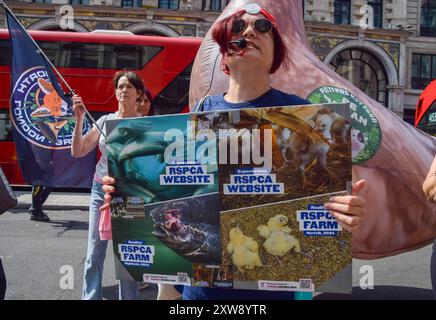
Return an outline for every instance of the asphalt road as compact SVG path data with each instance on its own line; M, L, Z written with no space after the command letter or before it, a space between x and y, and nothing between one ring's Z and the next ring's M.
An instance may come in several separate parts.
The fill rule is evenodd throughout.
M81 298L83 267L87 244L88 212L79 210L59 211L47 211L51 220L48 224L29 220L29 216L25 210L12 210L0 216L0 255L2 259L8 281L6 299L23 299L76 300ZM318 294L314 299L432 299L430 276L430 265L431 245L422 249L392 257L371 261L353 260L353 291L352 295L326 294ZM104 299L113 300L118 299L118 287L115 275L112 249L110 243L107 252L103 282L103 291ZM374 289L363 290L358 286L362 276L359 272L364 265L372 266L374 273ZM149 288L141 291L140 296L141 300L155 299L157 294L157 286L152 284ZM73 282L65 282L66 271L74 273Z
M29 220L29 214L24 210L7 212L0 217L0 255L2 259L7 279L7 289L5 299L26 299L72 300L81 299L83 268L87 246L88 212L76 210L66 211L46 211L51 219L49 223L36 222ZM108 245L104 268L103 285L103 299L118 300L118 282L115 277L113 254L110 241ZM156 299L158 286L151 284L149 288L140 291L140 299ZM73 271L73 282L68 282L65 276Z

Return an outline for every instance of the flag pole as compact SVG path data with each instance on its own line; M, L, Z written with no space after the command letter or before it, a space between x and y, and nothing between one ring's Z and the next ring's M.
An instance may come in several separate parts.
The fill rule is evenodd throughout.
M0 1L0 6L4 8L14 19L22 28L37 48L38 49L36 53L42 55L44 59L48 62L51 68L55 71L57 75L62 81L68 89L69 90L71 95L75 94L74 90L73 90L62 76L57 69L39 46L35 41L28 33L27 31L21 23L16 17L7 5L1 0ZM91 120L91 121L96 127L101 134L106 138L106 136L93 117L89 112L85 106L83 104L83 107L86 113Z

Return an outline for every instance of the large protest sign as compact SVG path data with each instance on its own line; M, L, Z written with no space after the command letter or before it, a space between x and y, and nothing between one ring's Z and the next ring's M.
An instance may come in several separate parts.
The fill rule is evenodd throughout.
M348 104L328 104L225 111L112 120L107 122L108 164L110 176L115 176L117 193L112 202L112 227L117 277L152 282L223 288L300 291L312 291L316 288L323 291L346 292L351 291L351 234L345 232L323 206L331 196L346 194L351 180L351 144Z

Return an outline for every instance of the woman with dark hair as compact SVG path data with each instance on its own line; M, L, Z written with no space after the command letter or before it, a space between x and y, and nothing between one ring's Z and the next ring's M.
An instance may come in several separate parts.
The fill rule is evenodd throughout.
M286 49L283 43L275 17L257 4L250 4L226 18L217 23L212 32L213 39L219 44L222 60L221 65L222 71L229 75L229 88L226 93L203 98L194 108L194 111L207 111L298 105L309 104L309 102L297 96L272 88L270 84L271 80L270 76L279 68L293 62L288 59ZM233 290L184 286L183 291L183 300L200 300L205 299L212 300L255 300L292 299L294 296L292 292L288 292L253 290ZM346 230L353 232L357 230L365 211L365 200L356 194L364 187L364 180L359 180L353 186L353 195L332 197L325 206L341 225ZM104 177L103 182L103 190L108 193L114 192L114 178Z
M154 111L153 106L151 102L152 100L152 96L150 91L145 87L144 88L144 92L142 96L138 98L137 103L137 112L143 116L150 116L154 114Z
M73 95L73 108L76 118L76 123L73 134L73 138L71 152L73 157L82 157L86 155L90 152L98 145L102 155L96 167L91 194L89 216L89 225L87 257L85 263L82 299L86 300L95 299L102 299L102 284L103 268L107 245L108 240L100 240L99 233L100 209L104 201L104 193L102 190L102 178L108 174L105 138L95 126L84 136L82 134L83 123L85 115L84 104L80 95ZM122 71L115 74L113 80L116 98L118 102L118 111L101 117L96 124L105 132L105 121L119 118L136 117L142 116L137 110L138 100L144 96L144 86L142 80L136 73L128 71ZM119 299L136 299L138 291L138 283L134 281L120 280L119 293Z

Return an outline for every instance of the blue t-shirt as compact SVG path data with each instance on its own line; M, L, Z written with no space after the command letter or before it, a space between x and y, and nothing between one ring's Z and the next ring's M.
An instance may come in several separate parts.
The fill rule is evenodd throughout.
M207 288L184 286L183 288L177 287L183 290L183 299L186 300L290 300L294 299L294 292L289 292L254 290L241 290L229 289ZM251 101L239 103L232 103L225 101L223 94L207 97L203 102L202 108L197 110L197 106L193 109L199 111L212 111L234 109L255 108L279 106L300 105L310 104L310 102L295 95L285 93L276 89L271 89L263 95Z
M199 111L216 111L221 110L236 109L255 108L281 106L297 105L301 105L310 104L310 102L295 95L285 93L279 90L272 88L261 96L251 101L238 103L233 103L227 102L224 98L224 94L210 96L204 99L201 110L197 110L197 104L194 108L194 110Z

